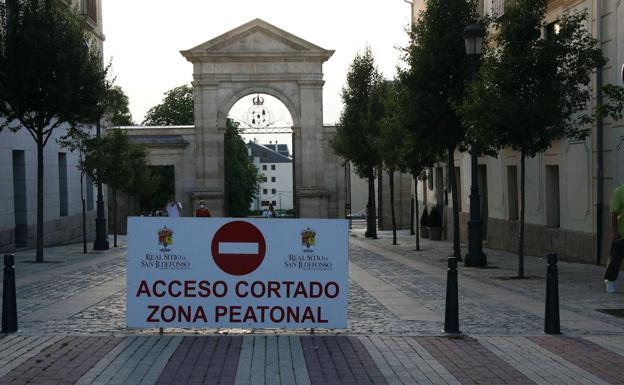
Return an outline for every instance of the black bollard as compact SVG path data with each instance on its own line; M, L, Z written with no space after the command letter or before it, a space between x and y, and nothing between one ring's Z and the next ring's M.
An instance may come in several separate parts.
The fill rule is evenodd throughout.
M558 278L557 257L557 253L550 253L548 256L548 264L547 273L546 292L545 317L545 325L544 332L547 334L561 334L560 329L559 301L558 288Z
M458 295L458 281L457 262L457 258L453 256L449 256L448 259L447 285L446 298L445 319L444 330L445 333L460 334L459 326Z
M4 255L3 295L2 320L2 333L6 333L17 332L18 328L17 323L16 287L15 284L15 257L13 254Z

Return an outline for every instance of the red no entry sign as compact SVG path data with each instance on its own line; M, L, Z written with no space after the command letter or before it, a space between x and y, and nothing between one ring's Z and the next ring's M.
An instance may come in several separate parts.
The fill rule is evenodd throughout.
M256 270L260 265L265 257L266 249L266 243L263 235L257 227L247 222L240 221L236 221L225 224L215 234L212 241L211 248L212 255L215 262L223 271L229 274L239 276L248 274Z

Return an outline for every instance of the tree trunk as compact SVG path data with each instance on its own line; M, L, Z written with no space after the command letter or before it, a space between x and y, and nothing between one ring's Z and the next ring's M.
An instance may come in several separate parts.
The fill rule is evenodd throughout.
M394 193L394 171L391 171L387 174L389 175L390 195L391 215L392 221L393 241L393 245L397 245L397 237L396 218L395 214Z
M364 237L376 239L377 237L376 221L375 204L375 178L374 174L368 177L368 187L369 187L367 220L367 229Z
M113 223L114 231L114 247L117 247L117 236L118 232L117 223L117 197L116 190L113 190L113 215L114 219Z
M416 251L420 251L420 235L419 233L420 231L419 225L420 221L419 212L418 193L417 195L418 189L418 181L416 177L413 177L415 186L414 202L415 214L415 218L413 218L415 230L416 240Z
M378 203L377 210L377 216L378 226L380 230L384 230L383 211L383 168L380 166L378 169L378 179L377 186L378 184L377 199Z
M82 220L83 250L83 254L87 254L87 245L86 222L86 204L84 194L84 173L81 173L80 176L81 203L82 203Z
M455 146L447 148L448 154L448 166L449 184L451 188L452 196L453 227L453 247L454 255L458 261L462 260L461 254L460 241L459 211L459 199L456 186L454 159Z
M44 222L44 217L43 213L44 207L44 139L42 130L38 130L37 135L37 223L36 228L36 262L40 263L44 262L44 250L43 252L44 238L43 230Z
M520 197L521 201L520 208L520 224L518 240L518 249L519 265L518 274L519 278L524 278L524 238L525 216L525 161L526 155L524 149L521 153L521 170Z

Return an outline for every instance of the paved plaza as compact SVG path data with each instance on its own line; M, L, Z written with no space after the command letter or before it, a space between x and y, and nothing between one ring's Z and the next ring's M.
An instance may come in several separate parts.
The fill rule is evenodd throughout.
M602 280L603 267L559 262L559 282L562 336L543 335L546 262L544 258L527 257L525 281L516 279L517 257L510 253L487 250L489 268L466 268L459 266L460 337L442 334L446 283L446 259L452 248L450 243L421 240L422 251L416 252L414 238L401 231L398 246L392 246L390 232L381 232L378 240L364 239L362 228L355 228L350 237L349 328L342 330L217 330L165 329L161 336L156 329L125 329L125 241L119 248L83 255L81 244L46 249L47 264L34 264L34 251L19 251L16 256L19 333L0 336L0 384L405 384L624 384L624 318L609 314L609 310L624 309L624 291L606 294Z

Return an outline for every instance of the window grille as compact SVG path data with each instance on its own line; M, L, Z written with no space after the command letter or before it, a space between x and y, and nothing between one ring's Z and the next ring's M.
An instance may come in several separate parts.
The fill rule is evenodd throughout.
M491 9L491 13L494 18L496 18L500 17L504 14L505 10L506 3L509 1L505 0L492 0Z

